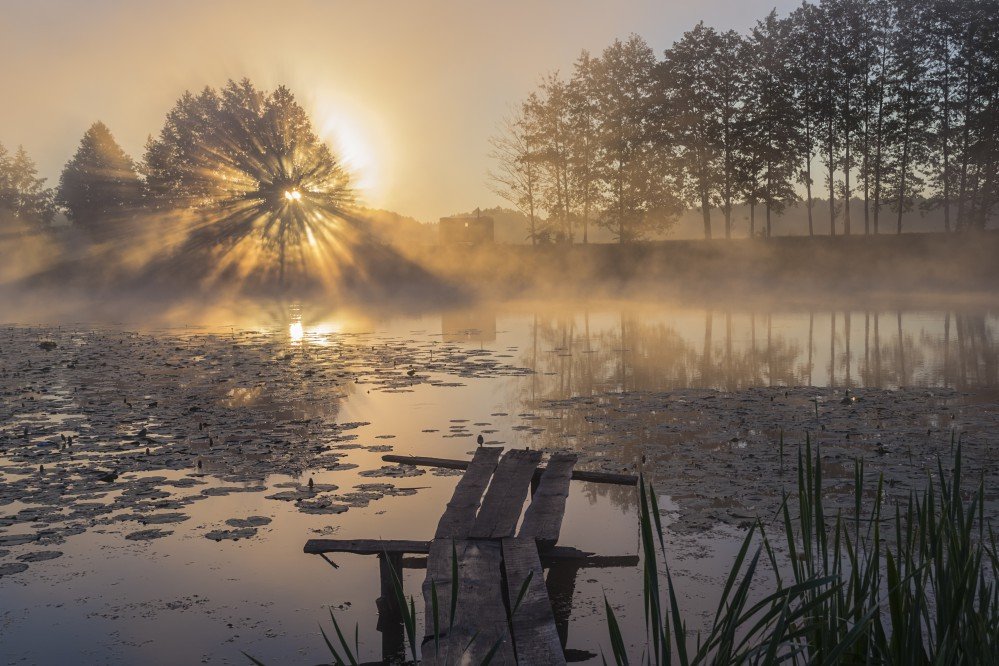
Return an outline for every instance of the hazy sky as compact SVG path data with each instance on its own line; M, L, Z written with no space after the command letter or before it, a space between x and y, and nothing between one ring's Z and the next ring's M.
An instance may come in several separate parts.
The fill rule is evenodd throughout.
M700 19L718 28L745 30L774 7L786 14L799 0L733 0L602 2L587 0L401 1L356 0L347 1L0 0L0 141L10 148L22 143L53 183L90 123L103 119L130 155L139 159L147 136L158 132L167 111L183 90L222 85L227 78L248 77L264 88L286 83L312 114L317 127L354 162L367 203L426 220L499 202L487 187L489 138L504 115L535 86L544 72L568 69L583 48L598 53L614 39L639 33L659 54Z

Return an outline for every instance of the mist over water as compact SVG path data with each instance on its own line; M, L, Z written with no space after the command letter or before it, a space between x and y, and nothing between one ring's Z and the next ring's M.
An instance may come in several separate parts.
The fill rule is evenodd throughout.
M650 615L663 598L682 607L670 651L709 632L707 661L745 663L772 649L778 660L891 662L898 650L927 650L926 664L998 650L999 594L987 589L999 571L982 526L999 522L995 433L999 432L999 26L992 0L821 0L748 16L753 7L645 5L419 3L389 9L329 3L127 9L50 0L4 11L0 44L17 66L0 75L13 101L1 108L0 199L0 663L247 663L327 663L331 623L346 629L362 663L431 663L433 593L446 582L435 537L441 513L457 506L478 524L458 535L459 623L444 641L500 627L497 661L526 663L540 648L519 625L544 633L552 662L650 661ZM722 658L757 615L712 622L720 589L736 580L750 546L760 549L737 593L774 602L739 658ZM962 501L961 473L982 486L969 514L913 505L931 474L952 478L940 507ZM464 461L503 449L483 500L456 495ZM404 624L387 576L396 567L415 617ZM938 526L956 559L928 553ZM498 506L509 524L480 532ZM527 590L530 623L514 617ZM901 525L920 524L918 539L902 538Z

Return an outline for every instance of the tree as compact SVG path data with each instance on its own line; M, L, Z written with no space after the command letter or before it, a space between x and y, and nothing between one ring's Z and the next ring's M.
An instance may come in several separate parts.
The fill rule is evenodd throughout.
M735 31L729 30L719 35L718 47L715 53L718 111L720 127L719 138L719 147L722 153L720 194L722 211L725 217L725 237L730 239L732 232L732 215L734 200L746 186L742 176L745 172L741 165L745 158L746 149L744 137L739 128L744 126L747 113L746 102L749 72L749 42Z
M926 74L928 60L926 46L920 38L920 26L923 19L923 9L920 0L898 0L898 34L892 45L890 77L890 88L896 113L897 135L890 147L893 167L887 175L888 184L894 189L893 203L896 213L896 233L901 235L903 214L910 209L923 184L917 165L924 164L927 153L926 132L931 114Z
M540 204L547 211L550 229L559 237L570 244L573 240L573 222L577 206L576 199L577 189L572 181L574 176L572 154L573 150L571 98L568 84L555 73L544 78L539 91L530 95L524 106L526 125L533 133L531 140L542 175L540 182Z
M999 61L999 20L994 3L987 0L969 1L961 4L955 14L959 21L955 29L956 53L955 59L957 88L955 96L955 149L957 204L957 227L961 229L983 228L996 208L999 173Z
M752 144L757 154L755 161L760 167L759 197L766 209L766 237L772 236L772 213L782 213L787 203L796 199L793 183L797 168L797 155L787 147L800 144L797 130L799 126L797 105L794 96L794 83L788 65L791 55L790 42L791 34L791 21L778 19L773 10L768 16L753 28L750 44L757 57L748 81L753 107L750 125L745 131L755 136Z
M723 130L718 73L720 65L718 53L721 49L721 40L717 32L702 22L687 32L666 52L659 70L659 79L664 99L664 122L670 123L669 139L677 145L682 166L689 176L685 199L691 204L700 206L703 222L705 238L712 238L710 209L718 203L724 163L721 147Z
M588 229L594 209L600 208L602 194L597 173L599 153L599 130L597 123L595 80L598 63L588 52L583 51L575 64L568 91L572 148L570 155L571 182L575 198L579 205L579 221L582 227L583 244L588 243Z
M488 174L492 191L509 202L519 211L528 217L529 225L529 238L532 244L536 244L543 230L539 224L538 213L540 193L540 178L537 153L533 141L536 134L529 124L529 118L522 107L517 114L503 121L499 133L490 140L492 147L491 157L497 165Z
M632 35L626 42L617 40L602 53L594 79L596 122L599 132L600 155L598 171L602 187L606 193L602 213L597 222L612 231L619 242L624 243L641 239L649 232L668 228L674 222L679 207L670 167L672 162L668 144L652 140L662 136L662 128L653 126L652 118L654 53L639 36Z
M880 214L883 207L889 150L895 132L894 107L891 99L889 81L894 41L897 37L897 17L894 4L883 0L875 0L868 16L872 27L874 52L864 97L867 116L865 127L865 137L867 151L861 171L865 182L865 230L867 217L871 217L873 234L878 234L880 230ZM868 193L873 199L871 206L867 204Z
M47 226L51 223L55 213L52 190L43 186L46 179L38 177L37 167L23 147L19 146L14 155L10 156L6 148L0 143L0 209L6 210L9 215L25 224Z
M134 210L141 204L142 184L132 159L126 154L115 140L107 126L99 121L91 126L84 135L77 151L63 169L55 201L66 209L69 220L95 235L105 236L109 226L120 220L123 214Z
M185 92L170 112L157 138L148 141L143 168L153 209L184 212L192 227L184 242L186 249L212 248L229 261L221 267L236 270L263 268L276 270L282 285L290 263L303 270L313 263L326 273L333 258L342 255L346 235L360 231L347 211L354 201L349 174L327 144L317 138L307 114L287 88L281 87L269 93L257 89L247 80L229 83L219 91L207 87L197 96Z
M814 214L812 162L818 146L818 137L820 106L819 86L821 74L821 58L820 45L815 38L818 33L822 12L814 5L804 3L790 15L791 24L789 72L792 78L794 95L800 110L799 116L798 141L795 147L801 161L798 181L805 186L805 196L809 236L814 236Z

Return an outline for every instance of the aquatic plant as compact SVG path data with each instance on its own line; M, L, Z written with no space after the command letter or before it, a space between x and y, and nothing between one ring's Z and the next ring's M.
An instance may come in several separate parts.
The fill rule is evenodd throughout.
M644 565L643 607L648 641L640 663L693 665L704 664L986 664L999 662L999 588L996 584L999 560L995 534L984 515L984 482L968 495L962 485L962 447L958 441L949 473L939 461L937 474L922 491L912 491L906 502L894 505L894 516L885 519L884 480L880 475L872 494L866 486L863 461L855 461L853 517L844 517L839 513L828 523L824 507L821 453L807 441L798 451L796 498L785 493L779 515L788 553L779 553L771 543L760 520L749 529L727 575L713 619L692 643L688 621L681 610L668 561L664 534L655 488L641 476L639 487L639 523ZM448 632L443 632L437 586L431 583L432 635L436 654L454 624L458 584L457 556L452 547L451 593ZM393 572L392 585L408 639L411 663L418 663L414 599L405 599L399 574ZM351 645L331 610L338 645L319 627L335 665L358 664L358 627ZM604 598L612 659L620 666L630 664L627 644L609 600ZM751 591L762 561L769 564L776 588L759 598ZM507 620L511 622L531 579L527 578ZM500 645L496 643L482 662L487 665ZM460 662L468 649L466 644L453 659Z
M807 442L798 454L797 502L785 494L780 512L789 555L780 559L759 522L749 530L727 577L713 621L690 646L687 624L680 610L667 558L659 510L652 485L640 480L640 518L645 580L644 609L648 639L647 662L659 664L775 664L779 663L952 664L995 663L999 648L999 590L996 586L997 560L995 535L984 517L984 483L965 500L962 488L960 443L949 475L939 462L936 483L931 478L923 492L912 492L904 506L896 505L889 535L883 535L883 477L879 478L868 513L864 515L865 487L863 461L855 462L854 513L851 521L838 514L829 526L823 506L821 455ZM749 591L764 553L776 578L776 590L754 602ZM612 655L617 664L629 664L626 646L610 603L605 600ZM660 552L666 569L663 577L658 570Z

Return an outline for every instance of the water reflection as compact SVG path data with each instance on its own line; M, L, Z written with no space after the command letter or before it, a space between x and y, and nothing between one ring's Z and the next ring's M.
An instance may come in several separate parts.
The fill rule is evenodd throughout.
M443 341L447 343L463 343L474 342L483 343L495 341L497 336L496 313L494 309L472 309L474 310L449 311L442 314L441 328Z
M783 385L852 388L859 387L942 386L965 390L999 384L998 317L990 313L873 311L816 311L792 313L716 311L660 311L636 308L611 312L587 309L559 314L534 313L529 318L520 361L535 372L523 398L527 403L620 391L658 391L691 388L707 388L732 391L750 387Z

